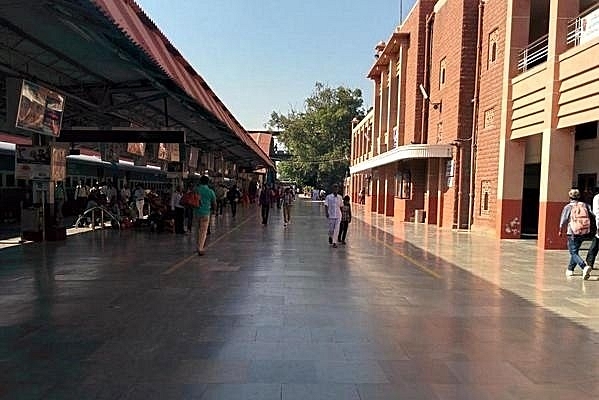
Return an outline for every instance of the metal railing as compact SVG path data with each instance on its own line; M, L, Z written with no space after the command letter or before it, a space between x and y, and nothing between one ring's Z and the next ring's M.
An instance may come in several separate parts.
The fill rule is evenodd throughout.
M111 224L116 223L118 229L120 230L120 222L118 218L109 210L102 206L94 206L84 211L78 218L75 223L75 227L79 227L82 219L86 219L90 217L91 213L91 226L94 231L96 223L96 215L100 215L100 225L103 229L105 220L105 215L107 215L110 219Z
M519 72L523 72L533 67L541 64L547 61L548 53L548 35L545 35L531 43L525 48L519 52L518 57L518 68Z

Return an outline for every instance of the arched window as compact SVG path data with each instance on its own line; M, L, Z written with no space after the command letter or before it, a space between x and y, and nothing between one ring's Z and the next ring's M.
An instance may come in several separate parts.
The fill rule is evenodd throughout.
M489 35L488 59L488 63L487 68L489 68L496 62L498 57L499 35L498 29L494 29Z
M446 81L446 72L447 64L445 56L440 62L439 69L439 89L443 89L445 85Z

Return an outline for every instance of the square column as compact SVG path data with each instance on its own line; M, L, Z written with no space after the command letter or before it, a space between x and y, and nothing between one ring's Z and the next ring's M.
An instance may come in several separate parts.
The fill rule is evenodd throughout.
M566 249L566 239L558 236L559 221L562 209L568 201L568 192L572 184L572 173L574 165L574 135L573 128L568 128L553 131L547 130L543 134L540 192L539 215L539 229L538 246L544 249Z

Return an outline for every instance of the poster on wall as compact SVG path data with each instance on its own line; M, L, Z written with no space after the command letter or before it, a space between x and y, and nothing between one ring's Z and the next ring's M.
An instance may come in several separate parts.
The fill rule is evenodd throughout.
M60 133L65 100L64 96L45 87L23 80L22 83L15 127L50 136L58 137Z
M50 147L46 146L16 145L15 157L15 179L50 179L51 152Z

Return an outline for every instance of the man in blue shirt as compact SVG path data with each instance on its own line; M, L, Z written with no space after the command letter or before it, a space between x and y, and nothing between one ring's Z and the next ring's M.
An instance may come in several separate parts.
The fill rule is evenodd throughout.
M209 177L204 175L200 179L199 184L195 189L196 193L198 193L200 197L200 202L199 207L195 208L194 212L198 220L198 240L197 247L199 256L203 256L206 252L204 251L206 238L210 220L211 209L212 210L216 208L216 196L213 190L208 187L209 181Z

